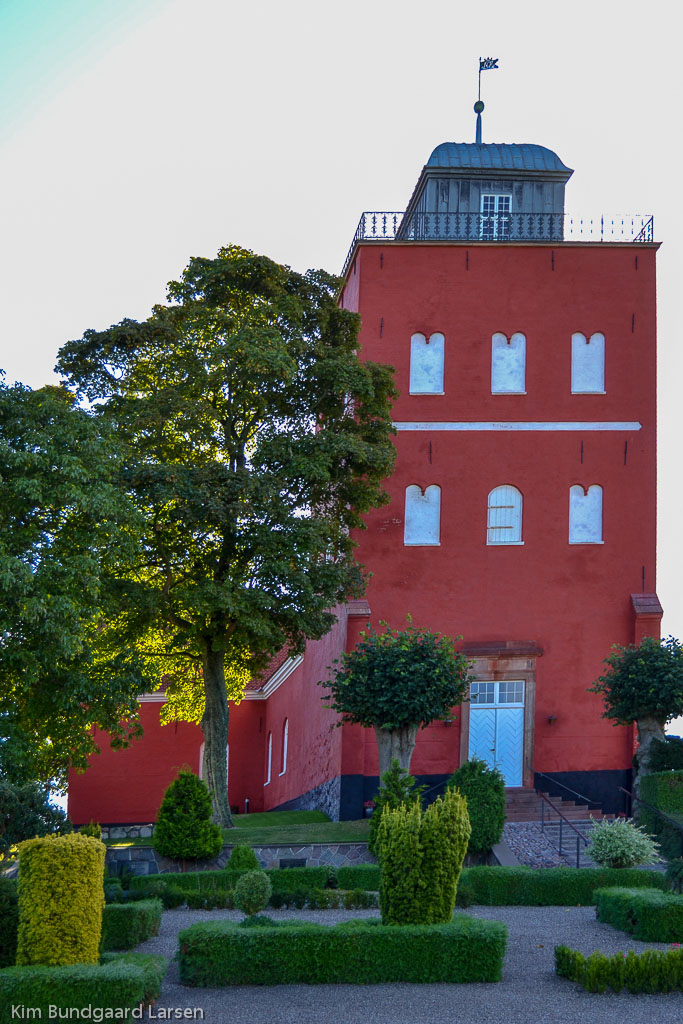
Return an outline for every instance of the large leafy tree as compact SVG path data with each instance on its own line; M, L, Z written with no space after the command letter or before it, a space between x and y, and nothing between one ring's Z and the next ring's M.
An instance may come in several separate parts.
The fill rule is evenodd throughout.
M118 649L111 628L116 618L108 597L107 578L112 566L131 553L135 535L134 510L118 487L119 465L116 445L106 429L74 405L73 398L64 388L48 387L35 392L22 386L6 387L0 385L0 775L19 785L35 780L64 783L69 765L84 769L89 754L97 749L93 726L108 731L116 744L124 744L138 731L136 697L145 682L142 666L134 654Z
M226 785L226 752L229 698L239 700L248 677L284 645L293 653L328 631L334 619L331 606L363 590L363 574L353 557L350 529L362 526L361 513L386 501L381 482L393 468L390 405L394 392L390 368L359 360L357 353L358 316L336 306L337 280L320 271L302 275L243 249L228 246L214 259L192 259L179 281L169 284L168 305L156 307L146 322L125 321L102 332L91 330L61 350L58 367L78 396L96 405L102 418L114 424L127 447L124 485L145 523L136 560L119 573L120 644L134 648L170 680L166 715L200 721L204 736L204 777L212 793L214 820L223 826L231 824Z
M352 651L343 653L339 667L330 681L319 683L329 691L325 699L330 707L341 715L341 722L374 728L378 746L380 776L382 783L394 760L404 772L408 772L419 728L426 728L432 721L447 718L453 708L466 700L471 677L467 657L455 651L453 640L441 634L415 628L409 623L405 630L394 630L388 626L382 634L369 627Z
M651 744L656 740L663 742L666 723L683 714L683 644L670 635L667 639L644 638L638 646L632 645L626 647L615 645L612 654L604 660L608 670L595 681L590 691L601 695L606 706L602 716L613 720L616 725L636 724L639 745L633 789L636 796L640 796L640 783L642 776L650 773Z

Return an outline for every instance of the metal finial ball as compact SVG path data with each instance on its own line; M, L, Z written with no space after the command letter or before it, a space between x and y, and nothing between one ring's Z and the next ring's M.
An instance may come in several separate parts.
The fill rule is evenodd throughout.
M474 113L480 114L484 109L484 101L479 100L474 103Z

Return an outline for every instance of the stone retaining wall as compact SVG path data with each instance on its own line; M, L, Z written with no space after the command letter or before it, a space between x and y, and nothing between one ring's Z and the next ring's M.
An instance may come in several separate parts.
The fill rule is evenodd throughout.
M253 846L254 851L262 869L280 868L280 860L305 860L305 866L324 866L339 867L377 863L376 858L369 854L365 843L341 843L337 844L317 844L286 846ZM129 872L136 875L152 875L168 872L182 871L182 862L162 857L150 846L121 846L107 847L106 860L106 870L111 874ZM187 870L215 870L224 868L233 849L233 845L225 845L218 857L212 860L186 863Z

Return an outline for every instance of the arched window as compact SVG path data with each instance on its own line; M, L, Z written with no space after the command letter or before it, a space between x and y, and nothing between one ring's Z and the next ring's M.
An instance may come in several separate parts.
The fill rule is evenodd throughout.
M411 338L410 373L410 381L409 390L411 394L443 394L444 384L444 334L436 332L426 339L424 334L418 333L413 334Z
M495 333L492 337L491 388L492 394L525 394L525 377L526 339L524 334L517 332L508 339L506 335L501 333Z
M280 775L284 775L287 768L288 744L288 719L285 719L283 724L282 735L281 766Z
M577 484L570 487L569 510L569 544L602 543L602 521L603 491L601 486L596 484L590 486L586 491L582 485Z
M487 522L487 545L522 544L522 494L517 488L511 485L500 485L492 490L488 497Z
M430 485L425 488L424 494L418 485L411 485L406 488L405 502L404 545L440 545L440 502L441 490L438 485Z
M594 333L588 340L583 333L572 333L571 393L605 393L605 338L603 333Z
M267 755L266 776L266 780L264 786L269 784L271 780L272 762L272 732L269 731L267 741Z

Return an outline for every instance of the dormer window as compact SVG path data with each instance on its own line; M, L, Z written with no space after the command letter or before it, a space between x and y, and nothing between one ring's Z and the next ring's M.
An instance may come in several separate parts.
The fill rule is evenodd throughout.
M507 240L510 236L510 226L511 196L499 194L481 194L481 238L486 241Z

